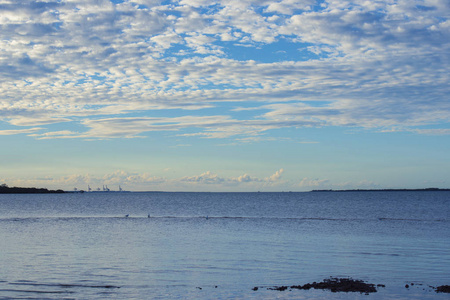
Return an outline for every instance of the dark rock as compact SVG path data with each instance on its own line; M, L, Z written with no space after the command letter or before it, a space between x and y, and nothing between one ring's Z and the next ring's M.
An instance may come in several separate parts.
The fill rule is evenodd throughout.
M289 288L287 287L289 286L280 286L278 287L268 288L268 290L271 290L284 291Z
M377 292L374 284L365 283L364 281L360 280L356 280L349 278L332 278L328 279L324 279L322 282L316 283L318 282L309 283L302 285L294 285L289 288L294 289L308 290L312 288L317 289L329 290L332 292L351 292L370 293ZM282 286L278 288L283 288Z
M450 285L441 285L443 286L439 286L436 288L436 292L441 293L450 293Z

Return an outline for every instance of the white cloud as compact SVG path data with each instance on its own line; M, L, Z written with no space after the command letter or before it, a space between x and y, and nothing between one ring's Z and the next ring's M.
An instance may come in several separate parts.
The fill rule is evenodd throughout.
M321 188L327 186L329 186L330 183L328 179L317 179L319 178L312 179L305 177L299 182L298 186L304 188Z
M280 182L283 169L281 169L267 178L260 179L260 178L253 177L247 174L242 175L238 177L231 177L227 178L225 177L221 177L216 174L212 173L208 171L200 175L196 176L185 177L181 179L181 181L199 184L217 184L215 185L222 184L228 185L230 184L234 185L239 184L252 184L254 183L263 184L263 186L270 184L276 184Z
M281 170L278 170L275 174L271 175L268 179L269 182L275 182L280 180L281 178L281 176L284 170L283 169L279 169Z
M274 1L270 3L266 9L267 12L276 12L287 15L291 15L297 10L310 10L311 5L315 5L315 1L309 0L283 0L279 1Z
M450 135L450 129L448 128L435 129L437 128L433 129L420 129L412 130L412 131L420 134L429 135Z
M116 172L103 175L82 174L74 174L51 178L52 177L40 177L24 179L4 178L3 181L8 182L10 186L32 186L45 187L55 189L62 189L70 191L74 188L87 191L89 185L92 190L102 189L104 185L107 186L112 190L118 190L119 185L128 189L138 190L147 188L147 190L151 190L156 186L163 184L169 180L162 177L153 176L148 173L132 173L121 170L114 171Z
M336 190L355 189L379 189L380 185L372 181L366 180L362 180L355 182L351 181L343 182L332 182L331 180L327 179L311 178L305 177L298 182L298 187L307 190L325 190L332 189Z
M45 132L47 133L37 134L30 134L28 135L39 139L45 139L64 138L71 138L75 137L80 134L79 133L66 130L62 130L64 131Z
M209 171L197 176L183 177L180 181L187 182L195 183L208 184L219 184L223 183L226 179L218 176L217 174L214 174Z
M13 125L20 126L35 126L52 124L56 123L67 122L71 121L70 119L62 118L53 118L49 116L47 116L39 117L38 115L34 116L33 117L33 113L31 113L31 117L27 117L21 116L17 117L13 117L8 120L9 123Z
M149 0L125 1L117 5L108 0L54 2L4 1L0 9L0 119L16 127L10 133L26 130L49 124L59 124L58 131L32 135L36 138L81 138L135 137L152 130L178 130L190 127L194 132L180 134L186 136L254 138L272 129L308 126L351 126L384 130L401 129L422 134L433 134L418 126L446 124L450 121L449 90L450 4L444 0L422 1L324 1L319 9L311 9L315 2L308 0L255 1L249 0L164 2ZM251 117L234 117L245 108L225 111L218 122L199 121L192 123L173 117L161 118L173 124L154 123L150 120L137 120L133 113L150 116L154 110L198 110L198 117L210 114L206 109L229 102L251 102L253 107L264 109L265 114ZM293 55L287 61L262 63L260 58L251 53L252 60L235 57L235 45L244 45L254 52L268 43L280 50L282 41L289 41L302 51L314 55L303 60ZM83 125L85 130L75 135L72 124ZM312 101L326 101L327 105L315 105Z
M203 189L208 190L209 187L214 186L215 188L225 190L230 187L240 186L243 188L262 188L275 187L282 182L281 177L282 169L270 176L262 179L245 174L237 177L223 177L208 171L199 175L170 179L153 175L149 173L138 173L119 170L104 175L80 174L74 174L57 177L39 177L24 179L4 178L1 180L11 186L36 186L57 189L71 190L76 187L79 190L88 190L88 186L93 190L102 189L104 185L113 190L117 190L120 185L123 189L134 190L142 190L147 191L156 190L164 190L168 191L175 190L194 190ZM162 171L167 172L167 170Z
M31 133L42 130L45 128L34 127L34 128L25 129L11 130L0 130L0 135L9 135L24 134Z

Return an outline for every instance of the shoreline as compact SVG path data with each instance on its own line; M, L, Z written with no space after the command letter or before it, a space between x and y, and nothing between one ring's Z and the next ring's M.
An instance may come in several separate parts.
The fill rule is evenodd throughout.
M87 194L96 193L306 193L329 192L446 192L450 191L450 188L436 188L432 187L428 188L419 188L415 189L405 188L371 189L345 189L341 190L325 189L305 191L269 191L265 192L257 191L236 192L210 191L146 191L97 191L87 191L83 190L67 191L60 189L54 190L50 190L46 188L26 187L10 187L6 184L0 184L0 194L46 194L65 193L69 194L76 193L89 193Z
M327 190L313 190L309 192L403 192L407 191L418 192L441 191L450 191L450 189L448 188L423 188L421 189L356 189L336 190L331 189Z

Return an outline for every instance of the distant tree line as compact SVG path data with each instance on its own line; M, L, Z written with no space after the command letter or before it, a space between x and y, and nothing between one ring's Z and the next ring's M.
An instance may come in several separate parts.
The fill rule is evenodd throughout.
M450 189L432 188L424 188L422 189L362 189L342 190L331 190L333 189L325 190L313 190L310 192L363 192L380 191L384 192L401 191L450 191Z
M0 187L0 194L34 194L55 193L65 193L64 191L60 189L56 190L49 190L45 188L39 188L31 187L33 188L17 187L10 187L6 184L1 184Z

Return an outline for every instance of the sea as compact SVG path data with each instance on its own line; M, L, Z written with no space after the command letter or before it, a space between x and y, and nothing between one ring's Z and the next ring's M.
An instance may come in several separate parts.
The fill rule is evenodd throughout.
M433 287L450 284L450 191L359 191L337 192L322 192L245 193L100 192L55 194L0 194L0 299L450 299L449 294L437 293ZM375 293L342 292L334 293L328 290L272 290L272 287L298 285L321 281L330 278L351 278L375 284L382 284Z

